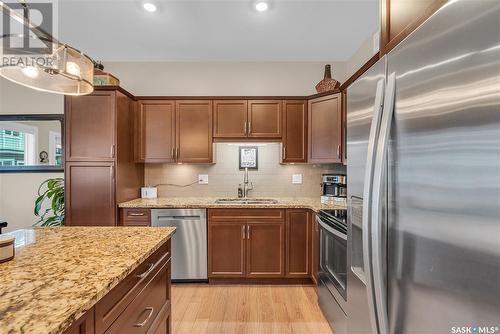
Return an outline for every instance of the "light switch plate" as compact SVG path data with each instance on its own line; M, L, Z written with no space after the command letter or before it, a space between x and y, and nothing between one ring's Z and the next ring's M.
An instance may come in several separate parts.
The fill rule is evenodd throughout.
M293 174L292 177L292 184L302 184L303 182L303 175L301 174Z
M198 184L207 184L209 183L208 179L208 175L204 174L199 174L198 177Z

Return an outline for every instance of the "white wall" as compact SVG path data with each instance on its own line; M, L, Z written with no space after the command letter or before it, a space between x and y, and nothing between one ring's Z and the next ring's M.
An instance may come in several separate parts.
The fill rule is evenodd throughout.
M119 78L123 87L135 95L160 95L181 96L185 95L200 96L224 96L307 95L316 93L315 86L323 77L325 63L309 62L263 63L217 63L213 62L199 63L175 63L169 62L133 63L114 62L105 64L105 71L109 71ZM343 82L346 78L345 73L345 63L332 62L333 77Z
M6 220L9 224L7 231L28 227L32 225L38 218L33 214L34 203L39 185L48 178L63 177L64 173L16 173L0 174L0 219ZM59 95L40 92L17 85L0 78L0 114L60 114L64 112L64 98Z
M374 50L374 38L376 38L376 43L378 40L378 33L374 33L367 39L366 39L354 54L344 65L345 73L347 79L353 74L373 56L378 52L378 42Z

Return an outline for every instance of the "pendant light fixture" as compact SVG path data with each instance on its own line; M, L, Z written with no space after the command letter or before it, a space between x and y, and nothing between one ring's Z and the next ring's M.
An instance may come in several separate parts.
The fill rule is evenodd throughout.
M24 34L3 34L2 39L8 39L9 45L30 45L43 43L48 53L43 53L27 48L17 48L14 53L2 47L7 44L0 45L2 60L0 64L0 75L8 80L27 87L42 91L67 95L84 95L92 93L94 89L93 85L94 65L91 58L72 47L57 41L54 37L32 24L29 20L29 9L27 4L23 2L24 15L23 17L0 0L0 10L4 15L4 20L12 18L24 26ZM28 34L29 30L34 34Z

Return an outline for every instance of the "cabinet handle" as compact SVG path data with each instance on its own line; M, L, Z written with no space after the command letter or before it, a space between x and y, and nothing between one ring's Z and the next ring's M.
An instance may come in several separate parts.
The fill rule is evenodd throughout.
M250 227L251 226L247 225L247 238L249 241L250 237Z
M248 134L252 133L251 132L251 122L248 122Z
M242 228L242 238L245 239L245 225L243 225Z
M145 216L145 213L137 213L131 212L133 213L129 213L129 216L137 217L141 216Z
M174 157L174 153L175 149L176 148L172 147L171 152L171 157L173 160Z
M149 313L145 320L139 323L134 324L134 327L143 327L150 319L154 312L154 308L152 307L146 307L141 314L142 315L145 311L149 311Z
M340 158L340 145L338 145L337 148L337 158Z
M148 263L148 269L144 272L141 274L136 275L136 277L141 279L145 277L150 273L154 266L154 264L152 263Z
M244 124L244 134L247 135L247 121L245 121Z
M283 150L283 159L286 159L286 148L284 145Z

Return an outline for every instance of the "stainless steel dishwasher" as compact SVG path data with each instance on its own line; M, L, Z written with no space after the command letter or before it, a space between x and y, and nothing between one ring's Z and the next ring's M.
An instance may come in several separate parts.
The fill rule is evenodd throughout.
M154 227L176 227L176 232L173 236L171 241L172 255L171 259L172 263L172 281L177 282L200 282L208 280L207 267L207 228L206 209L152 209L151 224Z

